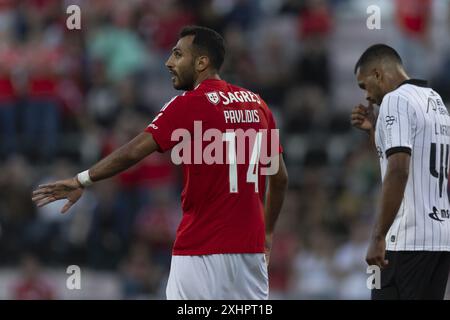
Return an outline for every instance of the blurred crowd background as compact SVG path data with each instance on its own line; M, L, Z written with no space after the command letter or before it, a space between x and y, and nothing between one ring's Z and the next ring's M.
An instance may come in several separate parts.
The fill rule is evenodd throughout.
M61 201L37 210L31 201L31 192L38 184L69 177L86 168L143 130L167 101L176 94L164 65L183 25L200 24L218 30L227 41L227 58L222 71L223 79L259 93L269 104L280 128L291 185L276 229L270 271L271 299L368 299L365 252L381 186L378 159L367 143L365 134L350 128L349 115L352 106L365 101L363 93L357 86L353 72L354 65L361 53L371 44L385 42L400 51L410 76L428 80L450 106L450 0L395 0L391 1L339 0L73 0L0 0L0 299L163 299L170 262L171 248L181 213L180 205L181 169L170 162L170 154L154 154L123 174L90 187L67 215L60 215ZM81 7L81 30L68 30L66 8L73 3ZM81 290L68 290L66 268L77 264L82 270ZM365 22L371 14L366 11L371 4L380 7L381 29L369 30Z

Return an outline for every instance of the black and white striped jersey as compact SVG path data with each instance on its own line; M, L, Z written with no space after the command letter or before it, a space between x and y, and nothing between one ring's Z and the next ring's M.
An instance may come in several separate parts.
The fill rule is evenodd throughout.
M423 251L450 251L450 208L448 179L449 167L450 129L450 116L439 94L427 86L425 81L419 80L407 80L395 90L385 95L381 104L375 131L375 141L380 161L382 180L385 176L389 156L397 152L407 152L411 155L409 175L402 203L394 221L386 237L386 249L396 251L418 250Z

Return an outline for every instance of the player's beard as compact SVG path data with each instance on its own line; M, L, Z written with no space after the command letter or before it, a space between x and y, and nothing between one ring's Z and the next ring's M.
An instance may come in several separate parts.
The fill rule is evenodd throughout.
M194 65L193 64L187 68L186 69L186 70L180 73L177 72L175 76L177 81L173 85L176 90L182 90L186 91L191 90L194 88L195 80Z

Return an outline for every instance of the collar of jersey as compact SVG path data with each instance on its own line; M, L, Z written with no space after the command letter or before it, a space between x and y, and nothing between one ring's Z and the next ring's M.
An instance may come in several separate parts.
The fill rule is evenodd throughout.
M397 88L405 84L409 84L418 86L423 87L428 87L427 81L426 80L418 79L409 79L404 81L397 87Z
M207 79L206 79L199 83L193 90L195 90L201 85L209 82L220 81L218 82L223 81L225 80L221 79L217 79L209 78Z

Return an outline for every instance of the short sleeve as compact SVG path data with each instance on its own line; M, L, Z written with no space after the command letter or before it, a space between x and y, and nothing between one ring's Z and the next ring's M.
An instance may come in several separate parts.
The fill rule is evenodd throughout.
M398 152L403 152L411 154L412 146L412 130L415 124L415 116L413 108L409 104L407 100L401 96L389 95L383 101L380 108L380 113L377 121L381 121L380 128L385 132L383 133L386 157Z
M193 129L193 125L192 112L189 112L189 108L187 104L187 99L183 96L176 96L166 103L150 124L148 126L144 131L151 133L155 141L162 152L166 151L172 148L181 141L179 138L183 134L177 134L177 130L191 133Z

